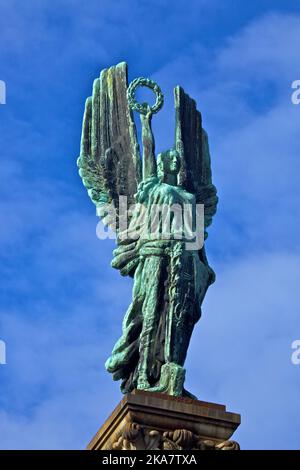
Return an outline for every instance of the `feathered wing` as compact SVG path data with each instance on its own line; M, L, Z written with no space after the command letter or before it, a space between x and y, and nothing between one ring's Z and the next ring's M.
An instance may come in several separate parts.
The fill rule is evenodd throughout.
M78 160L79 173L92 201L96 205L99 216L105 215L107 204L113 204L117 217L119 208L119 196L127 196L128 205L133 203L138 184L141 178L141 160L133 116L128 104L126 94L128 85L127 72L127 64L124 62L102 71L99 78L94 81L93 88L93 95L86 100L82 131L80 156ZM117 231L118 227L118 217L116 226L106 217L105 222Z
M196 198L196 202L204 204L204 225L206 229L211 224L213 216L216 212L218 200L216 187L212 184L211 163L207 134L202 127L201 113L197 110L195 100L191 99L184 91L181 87L177 86L174 90L176 120L175 141L175 145L181 156L181 167L178 179L178 184L191 193L195 194Z

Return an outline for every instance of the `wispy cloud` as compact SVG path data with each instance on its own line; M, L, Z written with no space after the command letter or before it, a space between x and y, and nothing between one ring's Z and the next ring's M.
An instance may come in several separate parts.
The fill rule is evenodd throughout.
M244 448L271 449L297 449L299 445L297 433L293 425L299 419L300 410L297 404L297 397L300 384L299 368L291 363L291 343L299 334L299 314L295 304L295 293L300 272L300 256L286 252L282 252L256 255L250 254L246 258L235 263L217 265L218 281L211 289L205 303L203 316L194 334L187 363L188 381L191 390L200 393L201 398L227 404L228 409L242 412L242 423L235 436Z

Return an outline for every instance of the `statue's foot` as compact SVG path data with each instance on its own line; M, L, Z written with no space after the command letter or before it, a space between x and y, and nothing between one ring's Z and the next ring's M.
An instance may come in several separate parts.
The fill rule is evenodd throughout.
M160 379L158 384L148 389L149 391L168 394L174 396L182 396L183 392L183 386L185 375L185 369L181 366L175 363L167 363L162 366Z
M137 389L140 390L147 390L151 388L149 383L147 382L142 382L137 384Z
M148 379L146 375L147 374L140 374L138 378L137 387L137 389L142 390L146 390L150 388L150 383L149 385Z
M189 392L185 390L183 386L185 377L185 369L181 366L175 363L170 362L163 365L161 369L161 374L160 379L158 384L154 386L150 386L147 375L143 372L139 374L137 385L137 390L146 390L150 392L165 393L174 396L185 396L196 400L197 398Z
M164 393L168 394L168 387L166 385L158 384L158 385L150 387L147 391L158 393Z

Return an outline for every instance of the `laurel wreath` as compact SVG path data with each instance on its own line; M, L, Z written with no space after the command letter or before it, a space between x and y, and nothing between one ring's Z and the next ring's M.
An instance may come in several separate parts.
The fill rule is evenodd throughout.
M164 99L162 92L160 88L153 80L142 77L139 77L132 81L127 90L127 98L130 108L142 114L147 114L148 104L146 103L138 103L135 96L136 90L139 86L146 87L150 89L154 92L156 96L156 100L154 105L150 107L152 115L156 113L160 110L163 105Z

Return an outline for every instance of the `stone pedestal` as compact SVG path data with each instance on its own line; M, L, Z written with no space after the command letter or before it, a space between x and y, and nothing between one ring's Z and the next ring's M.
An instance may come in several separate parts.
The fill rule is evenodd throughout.
M175 397L158 393L140 391L136 390L132 393L125 395L111 415L102 426L88 445L88 450L238 450L239 446L236 442L229 440L240 423L240 415L235 413L227 412L225 406L217 404L184 398Z

